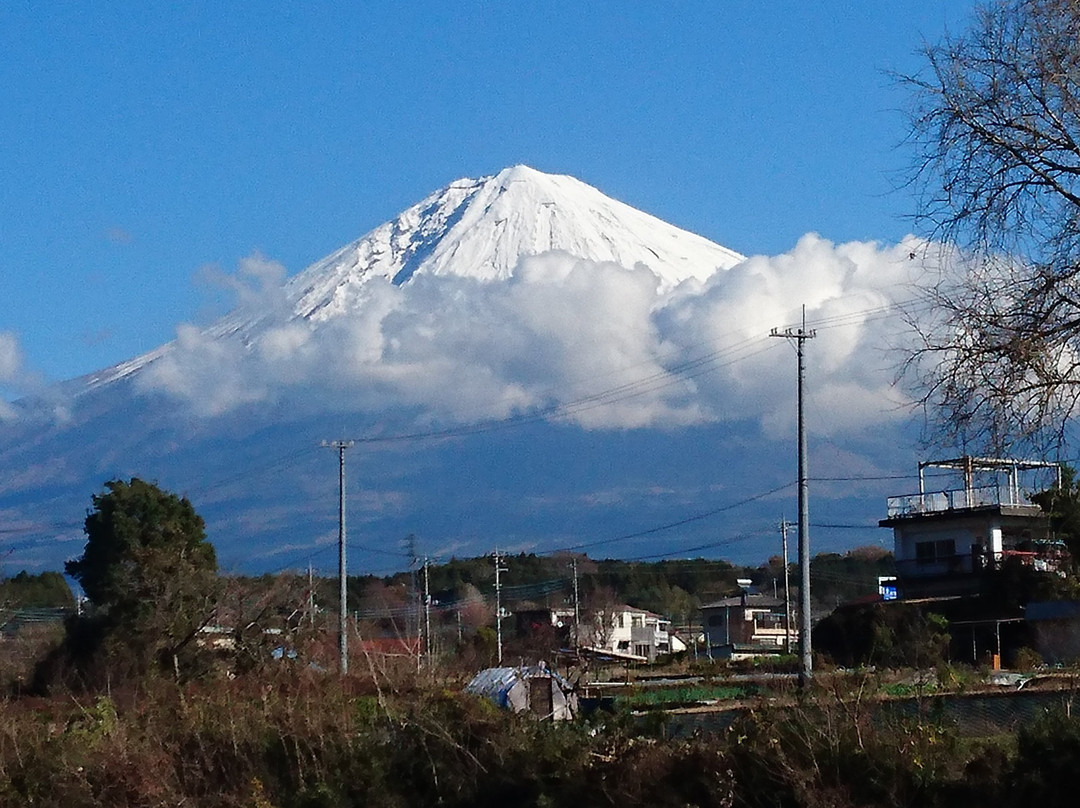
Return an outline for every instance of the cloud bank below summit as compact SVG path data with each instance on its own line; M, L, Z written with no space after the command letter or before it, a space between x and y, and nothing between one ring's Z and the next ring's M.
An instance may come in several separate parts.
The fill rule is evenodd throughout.
M890 247L867 241L837 244L808 233L788 254L752 257L702 280L687 280L664 291L660 280L647 266L623 267L552 252L523 258L507 281L418 274L402 286L371 277L356 311L321 322L288 316L281 302L282 267L257 255L243 262L236 275L224 278L242 308L265 315L257 331L224 335L189 324L179 326L176 340L135 377L138 391L168 395L199 416L214 417L241 407L276 404L378 413L408 409L426 423L465 423L568 405L558 416L587 429L664 428L718 421L755 420L772 436L793 432L795 358L785 340L768 338L771 327L796 326L804 303L808 326L819 331L806 356L812 376L810 407L818 430L838 436L904 418L908 400L893 384L898 359L888 351L904 342L904 327L894 305L910 298L916 274L927 268L925 243L911 238Z
M11 331L0 331L0 423L17 418L19 414L16 408L7 402L6 397L13 399L25 396L40 394L44 386L42 378L27 367L25 356L18 335Z

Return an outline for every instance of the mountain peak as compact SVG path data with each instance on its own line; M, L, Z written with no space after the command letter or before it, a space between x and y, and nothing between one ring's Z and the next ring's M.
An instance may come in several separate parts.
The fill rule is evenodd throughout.
M553 176L544 173L524 164L519 164L505 168L494 177L504 184L517 181L535 181L539 179Z
M656 275L660 289L668 289L688 279L703 280L742 261L743 256L611 198L573 176L544 173L525 165L514 165L490 176L456 180L372 231L302 271L285 283L283 316L319 323L360 311L371 291L368 284L381 278L397 285L407 284L417 275L466 277L483 283L509 279L523 258L558 251L585 261L616 264L628 268L645 266ZM205 330L211 338L257 331L283 313L236 310ZM171 350L171 343L83 379L90 388L130 375Z
M646 266L656 274L662 287L668 288L690 278L702 280L743 260L743 256L611 198L572 176L545 173L524 165L515 165L489 177L456 180L376 229L300 273L288 285L296 316L320 320L352 310L368 280L380 276L400 285L409 282L416 274L451 275L490 281L509 279L522 258L551 251L562 251L584 260L615 263L625 267Z

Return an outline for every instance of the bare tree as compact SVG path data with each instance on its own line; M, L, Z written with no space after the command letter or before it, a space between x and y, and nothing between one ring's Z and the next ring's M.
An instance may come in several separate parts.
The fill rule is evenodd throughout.
M608 586L597 586L586 594L577 644L581 646L594 646L604 648L610 645L617 618L621 611L618 596L614 589Z
M227 641L220 644L231 649L235 672L255 671L294 655L300 643L310 644L314 630L309 626L313 615L307 609L308 583L304 576L288 573L280 573L259 578L225 578L214 616L220 627L228 627Z
M971 27L962 35L924 48L927 70L904 80L916 91L910 136L918 157L912 179L920 192L919 219L933 238L957 247L909 315L919 337L904 370L946 433L999 450L1015 443L1060 439L1066 422L1075 414L1080 394L1080 87L1080 3L1075 0L996 0L980 8Z

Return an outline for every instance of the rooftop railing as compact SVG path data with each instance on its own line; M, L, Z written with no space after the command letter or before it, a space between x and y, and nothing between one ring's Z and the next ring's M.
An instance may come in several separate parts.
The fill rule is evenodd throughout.
M887 500L887 512L889 518L941 512L979 507L1005 505L1034 505L1025 494L1007 487L990 486L980 488L948 490L890 497Z

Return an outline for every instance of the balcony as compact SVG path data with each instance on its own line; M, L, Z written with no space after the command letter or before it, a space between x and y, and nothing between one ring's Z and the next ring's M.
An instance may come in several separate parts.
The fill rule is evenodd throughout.
M1055 541L1029 543L1030 549L1005 549L996 553L958 554L922 559L899 559L895 561L897 575L903 579L937 576L968 575L976 572L999 569L1009 561L1043 572L1056 572L1069 562L1069 554L1063 544Z
M947 556L939 556L932 559L896 559L895 564L896 574L902 579L949 575L964 575L972 573L977 569L983 569L993 564L993 559L983 556L975 558L970 554L956 554Z
M966 488L889 497L887 501L887 511L889 519L901 517L940 513L957 510L996 506L1019 506L1036 507L1025 493L1010 487L989 486L978 488Z
M758 630L765 631L778 631L783 632L785 628L785 614L769 613L767 614L756 614L754 617L754 628L755 634Z

